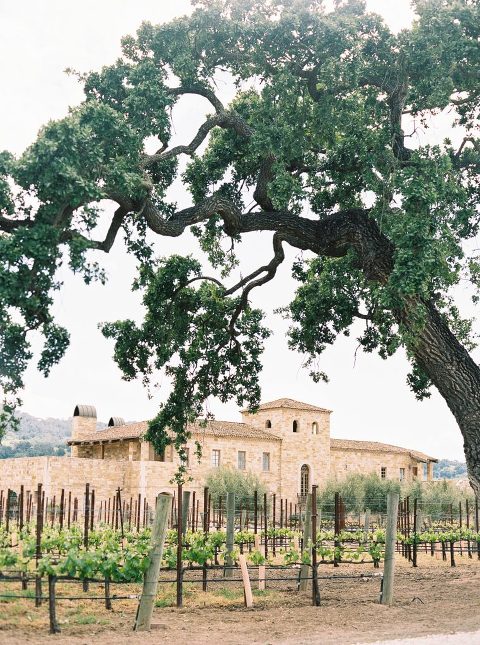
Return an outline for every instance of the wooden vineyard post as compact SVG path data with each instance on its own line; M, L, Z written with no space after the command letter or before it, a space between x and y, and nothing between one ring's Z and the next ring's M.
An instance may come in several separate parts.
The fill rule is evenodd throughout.
M193 490L192 499L191 522L190 527L192 532L195 532L196 528L195 518L196 500L196 494Z
M334 524L334 532L335 536L334 547L334 567L339 567L339 556L337 556L339 549L340 544L338 540L338 536L340 532L340 495L336 491L334 501L334 511L335 515Z
M414 521L413 528L413 549L412 566L416 568L417 566L417 528L418 530L417 523L417 506L418 502L416 497L414 500L414 514L413 523Z
M320 596L318 582L317 557L316 543L317 539L317 485L313 485L312 488L312 541L312 604L315 606L320 606Z
M90 498L89 483L86 483L85 490L84 516L84 537L83 541L85 550L88 550L89 540L89 518L90 502ZM84 579L83 584L83 591L88 593L89 585L88 580Z
M120 487L118 487L117 492L117 510L119 514L120 520L121 536L123 540L124 537L124 520L122 504ZM92 494L93 496L93 492L92 490Z
M385 552L384 573L381 597L381 604L392 606L393 601L394 578L395 556L395 548L397 528L398 505L399 501L399 494L394 492L387 493L387 516L385 542Z
M265 558L267 558L268 554L268 512L267 499L267 495L268 494L264 493L264 506L263 510L264 520L264 542L265 548L264 552L265 554Z
M38 570L38 563L41 557L41 537L43 525L42 491L42 484L39 483L37 487L37 506L36 529L36 549L35 553L36 567ZM42 594L41 577L36 574L35 581L35 607L40 607L42 600Z
M256 489L254 492L254 534L257 534L258 530L258 492Z
M309 551L310 548L309 543L311 539L311 532L312 498L311 493L308 493L306 503L305 518L303 536L303 551ZM309 564L302 564L300 571L300 580L299 591L305 591L308 589L308 582Z
M410 496L406 496L406 507L407 533L407 537L410 538L411 531L410 530L411 526L410 525ZM412 561L412 547L410 543L407 544L408 558L408 562Z
M189 491L183 491L182 510L182 534L184 537L188 528L188 522L190 502L191 492Z
M67 525L68 529L70 529L71 523L71 491L69 491L68 500L68 508Z
M235 510L235 494L232 492L227 492L226 507L227 516L226 527L226 537L225 578L233 578L233 560L232 555L234 547L234 532Z
M245 607L249 608L253 607L253 597L246 559L246 555L242 554L239 557L239 561L241 572L244 589ZM228 507L228 500L227 505ZM228 516L227 521L228 523Z
M94 527L94 522L95 502L95 490L92 490L91 493L90 517L90 531L93 531Z
M10 500L11 494L10 488L7 489L6 504L5 525L7 536L9 532L10 511Z
M65 505L65 492L64 488L61 489L60 506L60 519L59 517L60 523L60 531L63 529Z
M178 484L177 495L177 558L176 567L177 571L176 590L176 604L177 608L181 608L183 603L183 560L182 556L183 540L183 531L182 527L183 511L182 507L183 497L182 484Z
M52 634L59 633L61 631L56 619L56 601L55 592L56 580L56 576L52 575L48 575L48 582L49 604L49 632Z
M466 513L466 525L468 531L470 528L470 512L469 501L467 498L465 503ZM471 560L472 557L471 544L470 540L467 540L467 548L468 556Z
M209 530L208 499L209 501L209 491L208 487L204 487L203 506L203 524L204 540L206 541ZM202 590L207 592L207 567L206 562L203 567L202 574Z
M145 573L142 593L138 607L134 627L134 631L148 631L150 627L157 590L161 562L168 521L172 499L172 495L168 494L159 494L156 503L156 511L152 529L149 557L149 566Z
M364 526L365 534L365 540L368 541L368 535L370 527L370 509L366 507L365 514Z
M18 523L19 530L22 531L23 527L24 519L24 485L21 485L19 502Z
M272 497L272 526L273 530L272 549L272 553L275 558L276 553L275 538L276 516L276 494L274 493Z

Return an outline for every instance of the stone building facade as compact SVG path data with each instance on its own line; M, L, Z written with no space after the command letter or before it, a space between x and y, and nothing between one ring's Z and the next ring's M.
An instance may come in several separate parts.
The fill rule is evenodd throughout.
M303 497L313 484L323 485L330 478L340 479L351 473L377 473L380 478L409 481L432 479L434 458L412 450L382 443L330 438L330 410L285 398L260 405L257 414L242 412L242 422L211 421L204 427L197 423L190 427L191 438L187 444L190 481L187 488L201 494L209 471L220 466L226 466L257 474L270 491L293 502ZM81 499L87 481L95 489L97 499L110 497L119 486L125 497L141 495L150 505L160 491L173 492L174 486L171 482L178 466L178 459L171 446L162 454L157 454L151 444L143 439L148 422L126 424L121 418L111 417L108 428L98 430L96 410L93 406L77 405L72 419L71 457L12 458L0 461L0 489L20 490L20 484L32 492L40 482L47 497L59 496L62 487ZM202 447L202 457L199 463L194 453L197 441Z

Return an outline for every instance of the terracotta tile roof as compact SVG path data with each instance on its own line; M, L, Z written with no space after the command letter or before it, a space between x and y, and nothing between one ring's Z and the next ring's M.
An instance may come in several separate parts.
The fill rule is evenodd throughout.
M377 452L385 452L404 453L417 460L423 462L430 461L437 462L438 460L423 453L398 446L371 441L366 441L342 439L331 439L330 444L332 449L340 449L357 451L361 450Z
M280 437L273 434L273 433L262 430L243 423L224 421L209 421L206 427L202 427L197 423L189 427L192 434L209 435L221 437L231 436L236 437L240 437L268 440L281 441Z
M201 427L199 422L189 425L188 430L194 435L205 435L219 437L229 437L248 438L268 440L281 441L280 437L260 429L255 428L247 424L227 421L209 421L205 427ZM68 441L68 445L75 445L81 443L124 440L128 439L139 438L147 431L147 422L139 422L118 426L110 427L90 434L77 441Z
M325 412L331 413L331 410L316 406L306 403L297 401L289 398L282 398L269 402L263 403L259 406L259 410L265 410L281 408L292 409L305 410Z

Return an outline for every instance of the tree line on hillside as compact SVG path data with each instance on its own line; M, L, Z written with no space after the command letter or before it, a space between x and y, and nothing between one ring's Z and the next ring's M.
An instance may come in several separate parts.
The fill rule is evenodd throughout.
M67 445L58 445L48 442L40 442L20 441L12 446L8 445L0 445L0 459L19 457L55 456L65 456L69 451Z
M441 459L434 466L434 479L448 479L467 478L467 469L466 464L467 463L455 460Z

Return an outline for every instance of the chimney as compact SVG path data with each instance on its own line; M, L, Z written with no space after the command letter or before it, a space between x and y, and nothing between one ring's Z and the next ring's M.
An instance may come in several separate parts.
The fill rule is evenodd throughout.
M108 425L108 427L114 427L121 426L125 425L125 420L121 417L116 416L112 416L109 420Z
M72 441L80 441L97 430L97 415L95 407L90 405L76 405L74 410L72 424Z

